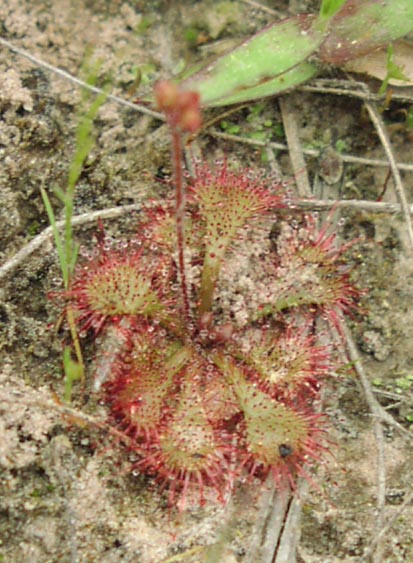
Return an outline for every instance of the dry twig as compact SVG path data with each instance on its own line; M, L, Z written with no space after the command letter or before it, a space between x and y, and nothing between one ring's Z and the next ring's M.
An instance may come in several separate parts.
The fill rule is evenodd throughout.
M401 208L400 204L362 200L329 200L310 199L306 200L298 200L294 203L298 209L314 211L325 211L333 208L338 209L355 209L380 214L396 214L401 212ZM408 208L410 214L413 214L413 203Z
M34 252L40 248L48 241L52 240L53 236L53 228L50 226L43 230L40 234L33 238L31 241L0 267L0 281L4 278L11 272L18 267ZM95 222L99 219L108 219L117 218L129 212L140 211L142 204L133 204L131 205L123 206L94 211L73 217L72 224L74 226L84 225L91 222ZM56 223L58 229L64 228L65 220L61 220Z
M389 138L382 119L376 108L369 101L365 101L364 104L369 114L370 118L376 129L388 159L394 180L394 184L397 197L401 206L406 225L409 244L408 251L410 255L413 255L413 228L410 216L409 206L400 173L397 167L397 163L392 150Z
M406 509L413 501L413 493L410 493L403 502L397 510L392 514L378 531L376 535L365 550L363 554L363 561L368 561L371 556L379 543L384 539L386 534L397 520L403 513Z
M373 416L379 420L388 424L396 429L411 440L413 439L413 435L394 419L382 406L375 397L373 392L367 375L364 368L359 352L350 332L344 320L341 320L340 329L345 338L345 341L350 359L359 378L365 395L366 401Z
M288 151L289 150L287 145L282 143L272 141L268 142L230 134L211 129L207 132L213 136L213 137L257 147L266 147L268 146L276 150ZM359 164L370 166L388 168L390 164L385 160L360 157L347 154L340 154L340 156L345 163ZM302 149L302 151L305 155L317 158L320 156L320 150L312 149ZM396 166L400 170L413 172L413 164L403 163L397 163Z
M355 343L344 319L340 319L340 332L344 335L349 356L359 377L369 409L374 418L374 431L376 440L377 454L377 509L378 513L376 523L376 528L380 531L384 525L386 484L386 468L384 448L384 437L382 423L384 422L395 427L404 435L412 439L413 436L398 423L378 402L374 395L369 381ZM381 542L384 537L384 534L379 537L379 532L377 532L374 547L371 551L373 559L373 563L379 563L382 561L383 547Z
M297 122L295 117L296 113L294 109L294 94L288 97L280 97L279 101L284 127L288 145L290 160L292 164L294 175L296 181L298 194L302 198L311 197L311 189L304 157L299 138L299 134Z
M254 8L274 16L278 16L278 14L276 11L253 0L242 0L242 2Z
M373 102L383 102L385 96L373 93L367 88L365 83L352 80L340 79L320 78L314 80L307 84L298 87L299 91L309 92L323 94L329 94L341 96L348 96ZM405 103L413 103L413 97L410 89L405 88L393 89L392 95L392 99Z

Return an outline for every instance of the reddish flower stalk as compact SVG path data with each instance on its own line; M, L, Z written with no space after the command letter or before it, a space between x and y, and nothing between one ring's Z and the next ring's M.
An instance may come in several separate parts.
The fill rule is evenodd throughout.
M164 112L171 131L172 141L172 158L173 176L176 198L175 212L176 216L176 228L178 252L178 262L184 314L187 326L191 326L191 311L185 264L185 188L182 167L182 132L194 133L201 127L200 100L198 93L180 91L175 85L167 81L160 81L155 88L155 96L159 109Z

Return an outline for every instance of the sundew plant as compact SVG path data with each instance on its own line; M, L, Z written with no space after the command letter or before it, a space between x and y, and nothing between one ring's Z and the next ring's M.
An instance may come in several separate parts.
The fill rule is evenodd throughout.
M166 82L159 82L154 92L158 108L164 113L171 132L173 178L170 199L151 203L141 214L136 235L129 240L111 241L101 228L97 245L88 258L80 261L64 295L80 333L98 336L104 347L97 350L93 386L107 407L110 421L125 438L126 448L134 452L133 470L151 475L167 493L169 504L182 510L189 504L215 499L224 503L239 481L272 478L278 487L294 487L298 476L307 476L310 466L320 460L329 445L325 417L319 413L320 389L336 365L330 347L320 341L320 318L337 326L339 316L354 310L359 293L352 283L344 255L347 246L341 246L329 223L318 229L316 218L303 212L292 219L288 209L296 206L282 182L267 172L240 168L226 160L211 163L194 161L192 175L183 170L181 145L186 134L197 132L201 126L200 95ZM271 226L278 221L277 236Z

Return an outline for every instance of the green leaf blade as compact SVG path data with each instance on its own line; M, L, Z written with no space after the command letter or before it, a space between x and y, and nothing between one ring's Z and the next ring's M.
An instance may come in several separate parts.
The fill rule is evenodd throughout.
M397 38L402 37L413 30L413 0L347 0L340 10L333 17L330 22L330 33L320 50L320 59L333 64L340 65L354 58L361 56L386 45Z
M316 51L324 39L324 34L313 28L314 16L304 15L278 22L260 32L214 62L185 80L180 85L185 89L194 90L200 93L202 105L221 105L254 99L258 97L273 95L307 79L315 73L315 68L301 64Z

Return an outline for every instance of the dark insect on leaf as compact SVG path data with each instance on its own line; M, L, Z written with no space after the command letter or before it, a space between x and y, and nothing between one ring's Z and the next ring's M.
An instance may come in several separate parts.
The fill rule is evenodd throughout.
M285 444L281 444L280 446L279 444L279 452L281 457L284 458L285 458L292 454L293 450L291 446Z

